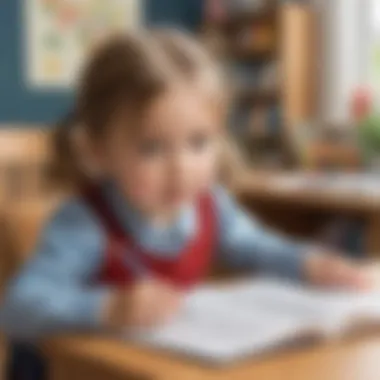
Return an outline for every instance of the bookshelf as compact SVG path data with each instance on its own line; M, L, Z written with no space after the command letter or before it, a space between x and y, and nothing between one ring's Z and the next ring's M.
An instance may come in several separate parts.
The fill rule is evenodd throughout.
M317 53L317 44L315 40L315 16L311 6L277 0L215 0L205 2L205 17L203 31L206 44L218 54L233 79L234 116L232 116L231 129L241 143L250 159L256 163L263 157L263 151L268 147L271 164L277 160L280 165L289 159L289 151L287 141L291 137L292 131L297 125L311 119L314 113L314 99L316 75L314 59Z

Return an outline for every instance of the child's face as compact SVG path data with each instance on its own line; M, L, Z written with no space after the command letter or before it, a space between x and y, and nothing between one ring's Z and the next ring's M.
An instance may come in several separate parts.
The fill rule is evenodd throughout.
M219 152L220 128L220 122L208 101L197 92L185 87L179 87L168 92L156 100L147 110L144 114L141 127L136 136L130 137L126 131L126 127L134 128L134 126L122 125L116 127L107 139L104 153L105 161L105 168L109 175L114 178L128 199L137 207L148 212L173 211L185 203L193 201L201 191L208 188L213 183L217 169L217 164ZM129 123L124 119L118 123Z

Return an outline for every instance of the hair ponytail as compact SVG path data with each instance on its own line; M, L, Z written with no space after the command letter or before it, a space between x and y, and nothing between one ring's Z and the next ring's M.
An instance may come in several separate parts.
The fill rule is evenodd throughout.
M78 112L74 110L69 113L57 124L55 132L53 136L53 155L52 174L54 183L58 186L68 187L75 184L80 174L79 165L77 158L77 153L75 150L74 141L74 135L79 122Z

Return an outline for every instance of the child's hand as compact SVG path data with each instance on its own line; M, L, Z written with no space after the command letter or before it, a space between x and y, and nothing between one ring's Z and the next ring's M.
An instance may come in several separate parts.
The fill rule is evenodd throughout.
M135 328L148 327L165 323L179 310L181 302L181 295L179 291L172 286L164 282L152 279L148 279L136 283L133 287L116 291L108 301L105 312L105 323L108 327L120 329L127 327Z
M311 283L319 286L336 287L340 287L360 290L364 290L372 287L372 280L367 270L359 265L343 257L326 253L327 254L320 254L310 255L305 262L304 273L307 280Z

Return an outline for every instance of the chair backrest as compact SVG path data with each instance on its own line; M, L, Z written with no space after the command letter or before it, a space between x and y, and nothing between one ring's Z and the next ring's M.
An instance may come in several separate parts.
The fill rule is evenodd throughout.
M37 241L43 225L48 217L61 201L59 196L52 197L31 201L21 202L8 209L4 209L0 222L0 248L1 252L0 259L0 284L2 289L8 280L30 256Z
M0 210L3 204L7 205L19 202L21 200L29 200L44 196L49 190L49 172L51 161L51 133L42 129L18 129L12 130L2 129L0 133Z
M43 222L60 197L50 186L51 148L51 132L41 129L0 129L0 269L0 285L3 285L24 261L32 250Z

